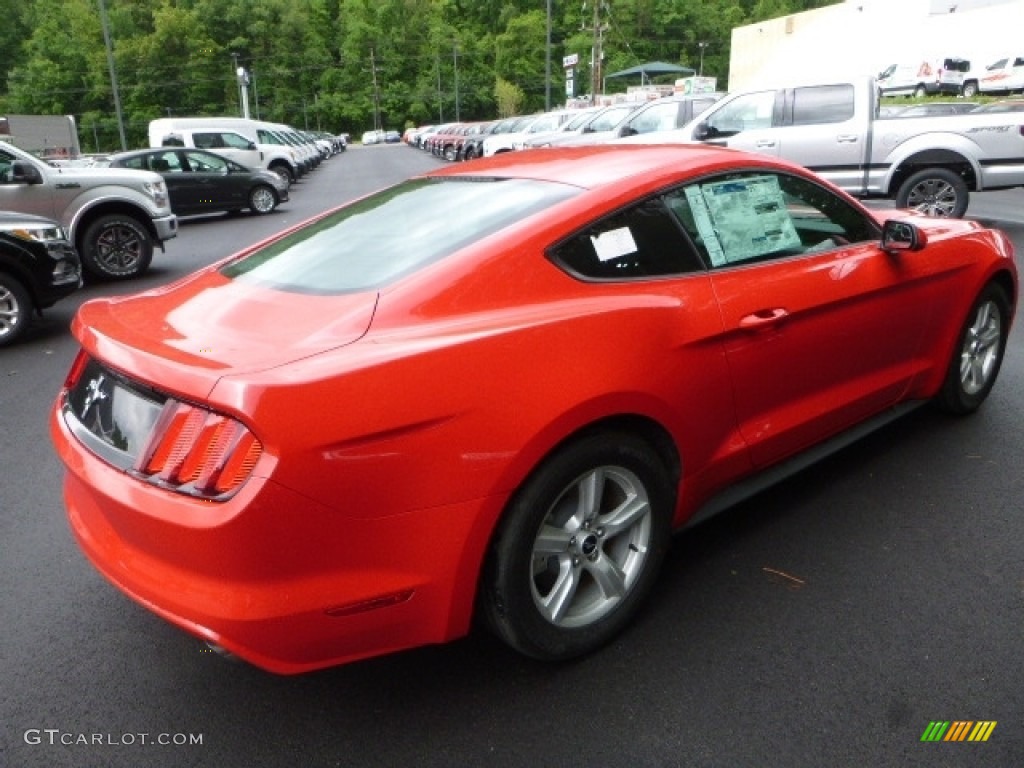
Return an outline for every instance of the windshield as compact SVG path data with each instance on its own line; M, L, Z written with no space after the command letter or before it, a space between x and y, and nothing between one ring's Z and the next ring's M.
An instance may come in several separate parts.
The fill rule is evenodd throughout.
M420 179L405 182L346 207L221 269L222 275L279 289L308 293L331 294L376 290L495 232L577 194L580 190L572 186L532 180L468 179Z

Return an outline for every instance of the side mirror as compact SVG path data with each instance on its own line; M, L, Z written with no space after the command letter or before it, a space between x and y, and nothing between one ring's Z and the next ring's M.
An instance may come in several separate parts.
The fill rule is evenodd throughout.
M617 132L618 133L618 137L623 138L636 135L638 134L638 131L628 125L624 125L619 128Z
M11 178L14 183L37 184L42 183L42 176L39 170L33 164L20 160L16 160L12 163L11 170Z
M704 141L712 136L712 128L710 128L706 122L700 122L693 128L693 138L698 141Z
M927 244L927 238L924 232L912 222L896 220L887 220L883 226L881 245L882 249L890 253L905 251L915 251L922 250Z

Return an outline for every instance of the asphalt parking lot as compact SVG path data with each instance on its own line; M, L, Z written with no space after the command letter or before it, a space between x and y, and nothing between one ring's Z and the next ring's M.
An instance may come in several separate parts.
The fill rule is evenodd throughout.
M1024 446L1024 343L1019 326L1012 333L1001 377L985 407L973 417L953 420L923 408L788 481L677 537L654 594L636 623L609 647L574 664L548 665L519 658L482 631L444 647L431 647L297 677L276 677L225 659L122 596L85 561L66 528L60 490L61 468L49 444L46 415L76 349L66 330L77 300L53 309L23 344L0 353L0 766L15 768L187 766L246 768L257 766L485 766L489 768L595 766L980 766L1010 768L1024 765L1024 706L1020 654L1024 593L1024 483L1020 469ZM154 287L326 207L439 163L405 146L353 147L295 187L291 202L269 216L187 221L149 277L133 286L91 286L81 295ZM1000 224L1024 255L1024 199L1019 191L979 196L968 215ZM934 721L995 722L984 743L921 741Z

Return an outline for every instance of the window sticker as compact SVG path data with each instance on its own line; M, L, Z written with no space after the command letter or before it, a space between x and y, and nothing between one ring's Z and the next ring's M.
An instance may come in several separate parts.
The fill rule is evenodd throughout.
M591 235L591 241L598 259L603 262L612 260L622 256L634 253L638 250L635 241L629 228L624 227L602 233L596 236Z
M742 262L778 251L801 247L800 238L794 226L776 176L766 175L714 182L687 188L686 194L694 214L695 224L704 240L713 266Z

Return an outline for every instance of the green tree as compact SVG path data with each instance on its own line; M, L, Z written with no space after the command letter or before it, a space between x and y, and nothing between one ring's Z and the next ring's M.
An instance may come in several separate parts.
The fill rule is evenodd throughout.
M494 89L499 118L509 117L520 114L525 99L525 95L521 88L514 84L497 77Z

